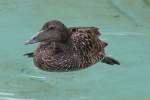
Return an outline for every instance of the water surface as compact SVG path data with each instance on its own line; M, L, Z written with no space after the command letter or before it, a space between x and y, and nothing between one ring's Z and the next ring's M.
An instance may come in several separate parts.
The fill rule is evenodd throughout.
M0 100L150 100L150 95L149 97L150 89L149 85L150 83L150 78L149 80L150 72L149 62L150 56L150 0L63 0L59 1L53 0L1 0L0 3L0 62ZM101 38L110 44L109 45L106 50L107 54L114 57L119 60L120 60L121 64L120 66L112 66L100 63L98 63L86 69L79 71L65 73L45 72L40 70L33 65L32 60L27 58L23 56L24 53L32 51L37 45L24 46L24 41L38 31L45 22L53 19L58 19L64 22L68 27L75 26L97 26L100 30L102 34Z

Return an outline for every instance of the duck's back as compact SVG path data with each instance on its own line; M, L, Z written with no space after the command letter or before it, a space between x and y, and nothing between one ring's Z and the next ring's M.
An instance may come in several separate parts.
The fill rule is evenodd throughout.
M70 27L69 29L70 33L74 34L75 33L86 33L90 34L94 37L97 37L101 35L101 33L99 32L97 27Z

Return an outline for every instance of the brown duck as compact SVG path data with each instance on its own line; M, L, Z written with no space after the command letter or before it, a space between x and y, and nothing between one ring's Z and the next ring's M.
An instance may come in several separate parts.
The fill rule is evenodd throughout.
M38 33L25 43L26 44L31 44L39 42L37 49L32 53L30 53L24 54L30 57L33 57L34 64L39 68L46 71L72 71L82 69L87 67L100 61L111 65L117 64L121 64L116 60L112 58L105 55L104 49L107 45L108 44L104 42L99 39L100 34L97 27L74 27L68 28L61 22L57 20L53 20L48 22L47 22Z

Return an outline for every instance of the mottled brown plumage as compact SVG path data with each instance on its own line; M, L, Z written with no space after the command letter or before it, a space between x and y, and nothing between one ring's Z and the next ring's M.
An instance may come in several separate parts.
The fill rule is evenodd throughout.
M111 64L111 65L115 64L119 64L120 63L116 60L105 55L104 49L107 45L108 44L104 42L99 39L100 34L97 27L75 27L67 28L64 24L59 21L54 20L49 22L48 22L44 25L39 33L30 40L25 43L27 44L31 44L33 43L40 42L36 50L35 50L33 54L33 58L34 64L38 67L43 70L50 71L72 71L82 69L87 67L98 62L98 61L102 61L104 63ZM27 55L31 56L32 54L33 53L29 53L25 55Z

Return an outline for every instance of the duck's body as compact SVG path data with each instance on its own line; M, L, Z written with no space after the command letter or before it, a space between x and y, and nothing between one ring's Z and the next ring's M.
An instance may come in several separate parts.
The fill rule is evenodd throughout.
M66 34L62 39L58 38L58 36L56 41L55 37L53 41L51 41L47 39L46 41L42 40L40 44L39 42L38 48L34 51L33 58L34 62L36 66L43 70L50 71L72 71L82 69L87 67L98 62L99 61L101 61L105 63L113 65L114 64L119 64L119 62L109 57L106 57L104 50L104 49L107 44L99 39L98 36L100 36L100 34L98 30L98 28L92 27L74 27L70 28L64 28L66 29L64 34ZM43 28L49 27L53 28L51 27L53 26L57 28L56 26L63 23L56 21L52 22L54 23L50 22L48 23L43 26ZM30 42L27 43L31 43L31 39Z

